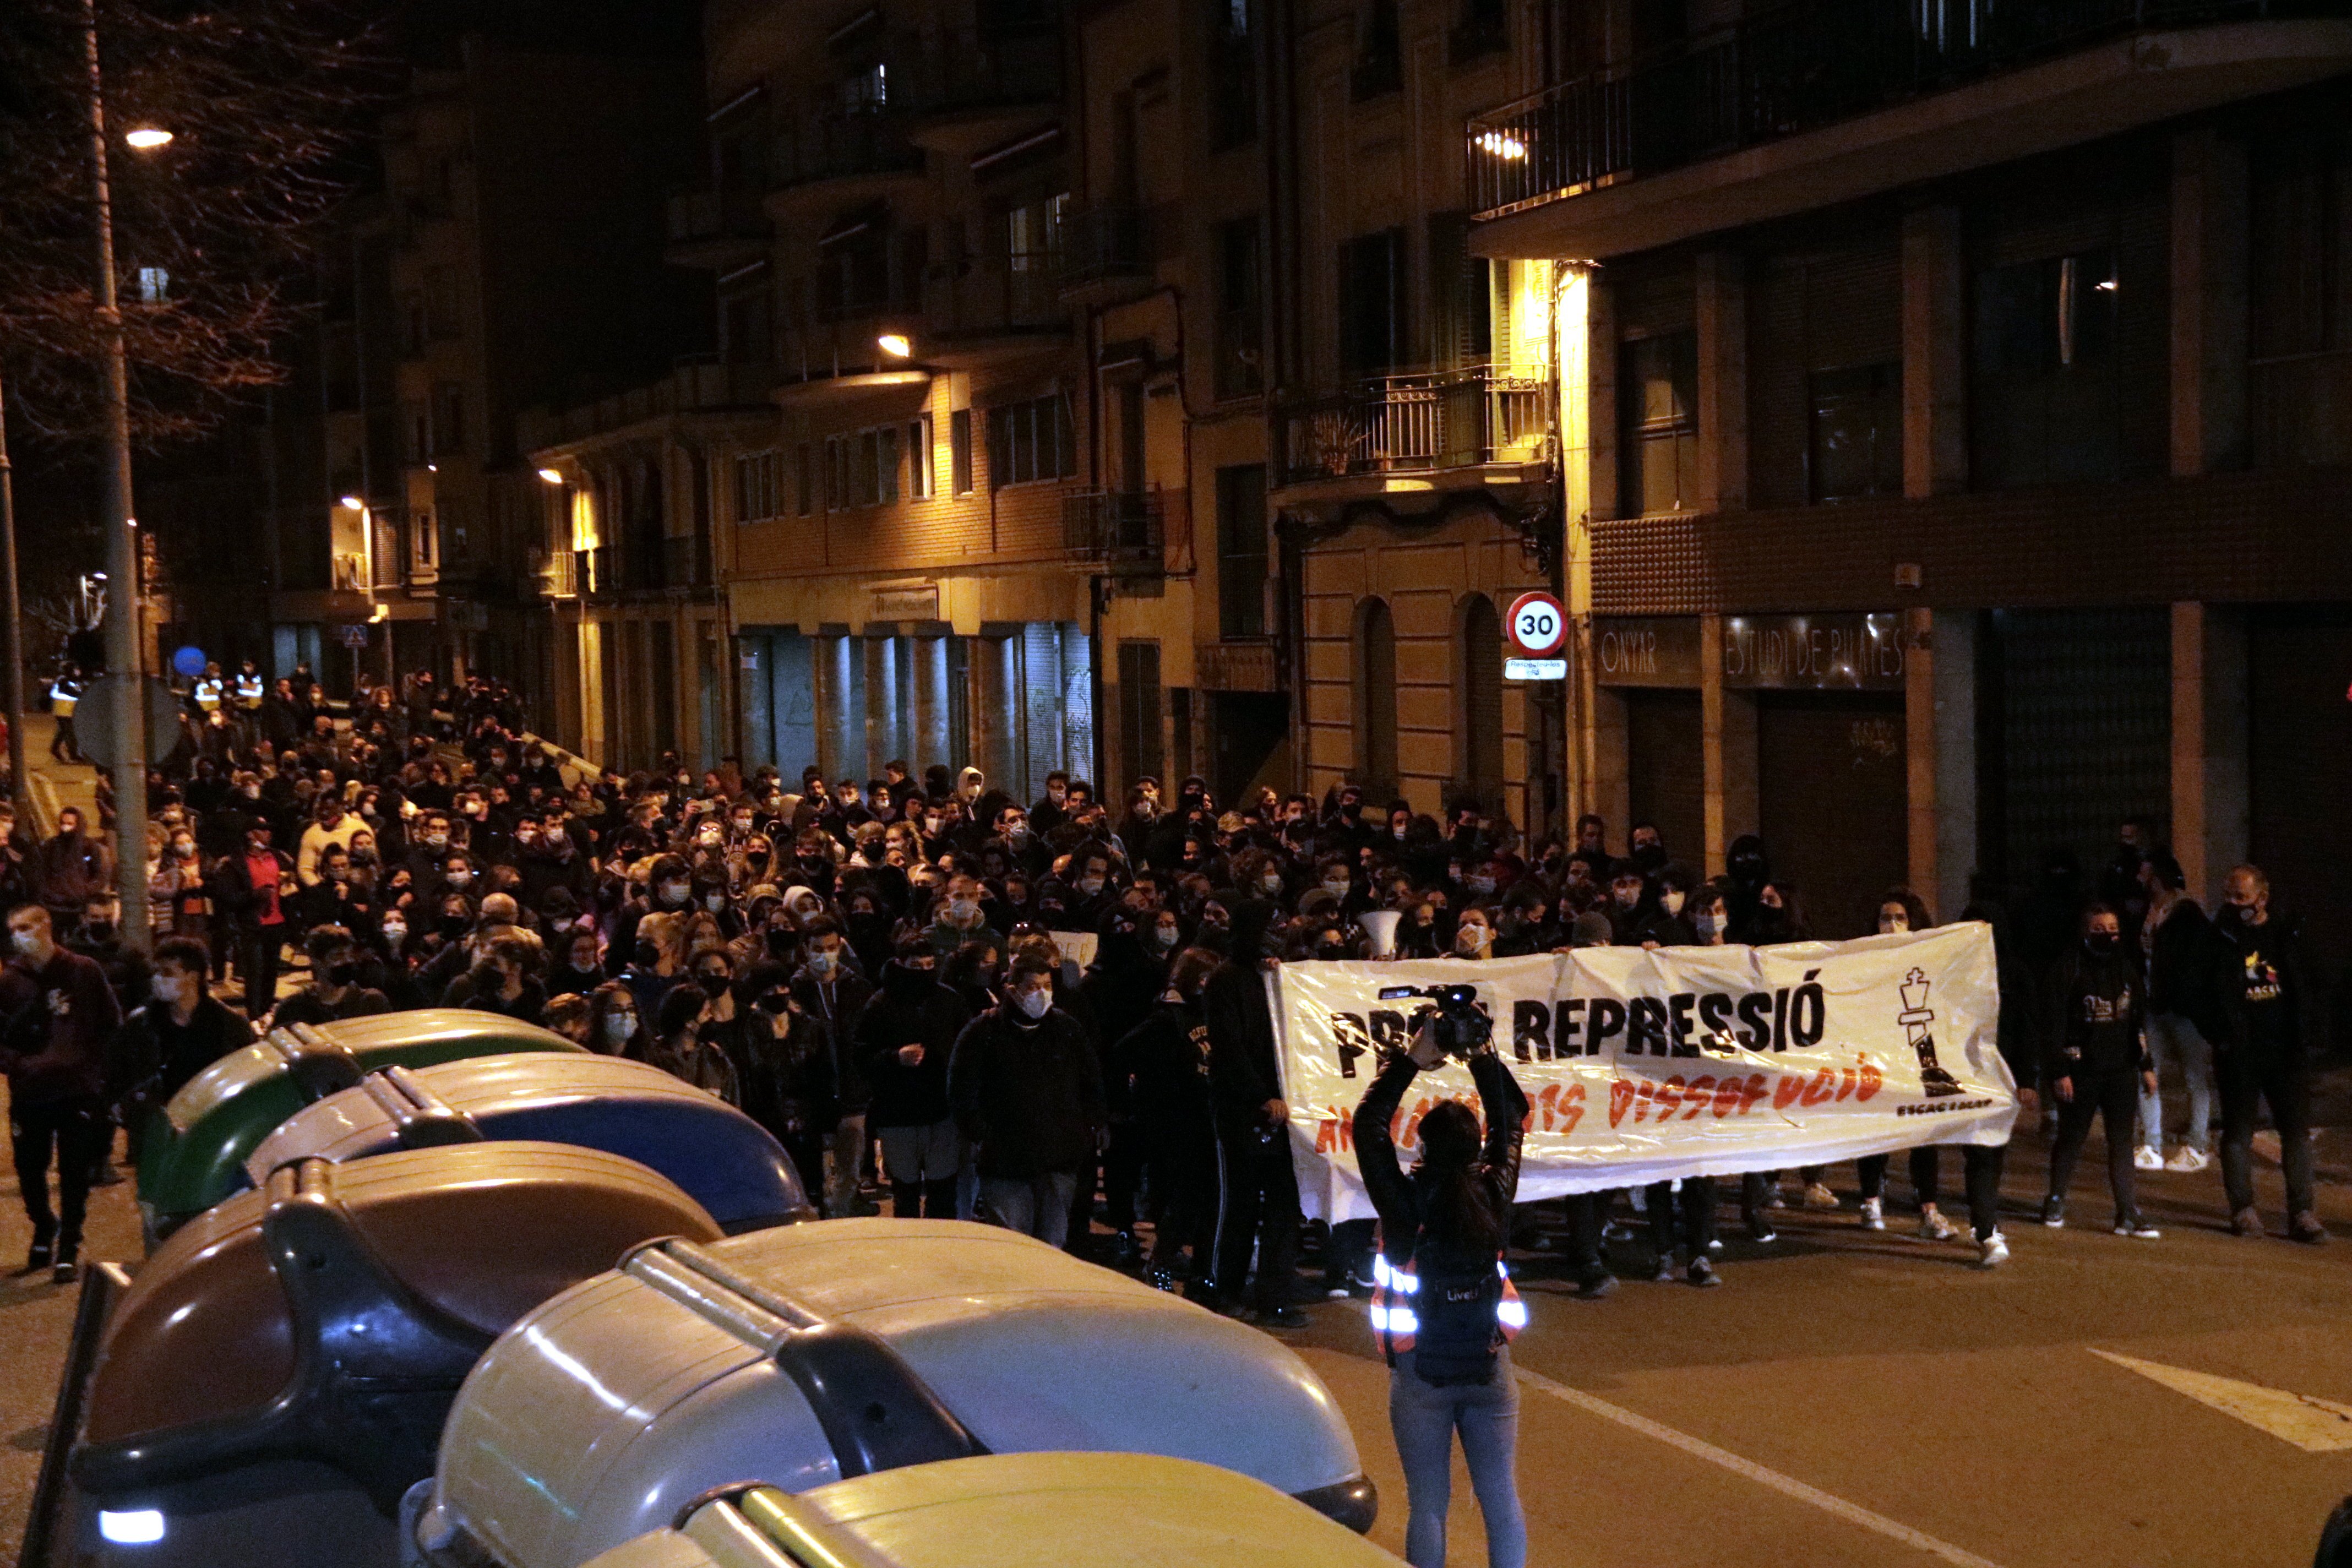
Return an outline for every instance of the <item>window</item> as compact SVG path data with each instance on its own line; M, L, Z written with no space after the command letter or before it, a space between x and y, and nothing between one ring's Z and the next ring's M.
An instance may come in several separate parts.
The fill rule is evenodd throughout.
M1217 15L1213 28L1208 77L1212 84L1211 134L1213 149L1221 150L1254 141L1258 133L1256 53L1252 26L1253 0L1208 0Z
M412 402L403 405L403 420L407 460L411 465L421 466L430 461L432 457L431 423L425 403Z
M2340 412L2352 403L2352 153L2338 135L2305 135L2289 146L2265 149L2254 161L2251 196L2249 415L2252 461L2259 468L2352 463L2352 424Z
M1360 611L1356 669L1357 772L1369 795L1388 795L1395 790L1397 765L1395 633L1391 611L1382 600L1365 600Z
M2121 440L2116 370L2117 303L2122 286L2112 250L2104 249L1986 269L1975 279L1972 357L1970 471L1978 487L1989 489L2116 479L2121 477Z
M971 409L952 410L950 416L950 480L953 494L960 496L971 494L974 488L972 417Z
M1215 393L1221 398L1257 395L1263 389L1262 336L1262 231L1259 218L1254 216L1220 225L1216 231L1217 284L1215 333Z
M1811 374L1809 377L1809 471L1811 499L1817 502L1875 496L1896 496L1903 492L1903 450L1900 362L1885 363Z
M749 523L771 520L782 515L782 453L773 449L739 456L735 460L735 513L738 523Z
M1038 398L998 406L989 411L989 459L992 488L1070 476L1076 472L1076 453L1066 402L1058 393Z
M916 416L908 426L908 486L910 500L931 500L937 496L937 487L934 416L928 412Z
M160 304L165 302L170 296L171 276L167 269L160 267L142 266L136 269L136 293L141 303Z
M720 302L720 349L722 359L730 363L765 363L773 358L774 349L772 306L769 291L764 288L730 296Z
M1339 256L1339 369L1351 379L1384 373L1401 363L1405 342L1403 230L1391 229L1344 242Z
M810 444L804 442L798 445L795 451L796 486L796 516L806 517L812 514L814 497L815 478L813 469L812 449Z
M436 456L462 452L465 443L465 399L462 388L457 383L436 384L432 407L432 449Z
M849 441L845 437L834 436L825 437L824 447L825 459L824 501L825 510L829 511L844 510L848 504Z
M1474 594L1464 607L1462 627L1456 775L1483 806L1491 810L1499 805L1503 778L1502 656L1499 616L1491 598Z
M1360 0L1357 56L1350 75L1351 96L1359 102L1402 88L1402 55L1399 0Z
M1679 331L1631 341L1621 348L1620 395L1621 515L1639 516L1688 510L1696 496L1697 426L1696 410L1696 339L1693 331Z
M852 506L871 506L881 500L880 458L878 431L869 429L857 433L855 449L854 488L850 500Z
M1265 636L1265 589L1269 576L1265 519L1266 477L1263 464L1220 468L1216 476L1218 587L1220 635L1224 639L1256 638Z
M436 565L438 555L438 529L434 514L430 510L421 510L413 514L410 533L413 565L420 571L429 571Z
M1160 706L1160 648L1157 641L1126 641L1118 646L1118 699L1121 761L1124 783L1130 784L1144 777L1161 778L1163 754Z

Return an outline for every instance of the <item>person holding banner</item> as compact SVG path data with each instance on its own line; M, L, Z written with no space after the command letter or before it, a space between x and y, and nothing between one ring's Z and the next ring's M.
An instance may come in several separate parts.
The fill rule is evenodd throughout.
M1415 1077L1446 1060L1430 1016L1425 1016L1408 1051L1391 1054L1353 1115L1353 1136L1364 1183L1381 1226L1371 1318L1391 1372L1390 1418L1408 1486L1407 1561L1415 1568L1444 1568L1453 1444L1458 1432L1487 1538L1489 1568L1523 1568L1528 1535L1514 1476L1518 1400L1507 1344L1528 1320L1504 1262L1528 1100L1490 1042L1472 1052L1467 1064L1481 1100L1478 1114L1457 1100L1440 1100L1421 1117L1417 1131L1422 1157L1409 1174L1400 1164L1394 1135L1400 1107Z

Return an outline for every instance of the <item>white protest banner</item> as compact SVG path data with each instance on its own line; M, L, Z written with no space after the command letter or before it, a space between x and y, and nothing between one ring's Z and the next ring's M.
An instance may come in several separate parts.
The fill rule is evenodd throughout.
M1404 1045L1432 1000L1381 997L1383 989L1471 984L1493 1022L1493 1041L1529 1100L1518 1196L1522 1202L1675 1178L1830 1163L1924 1144L2005 1144L2017 1110L2013 1081L1997 1049L1999 988L1990 928L1973 922L1840 943L1809 942L1767 947L1598 948L1495 961L1311 962L1283 964L1272 984L1302 1206L1309 1215L1336 1221L1371 1216L1356 1165L1350 1118L1378 1072L1379 1050ZM1410 1152L1420 1115L1441 1098L1477 1103L1467 1070L1454 1061L1417 1079L1398 1115L1397 1142Z

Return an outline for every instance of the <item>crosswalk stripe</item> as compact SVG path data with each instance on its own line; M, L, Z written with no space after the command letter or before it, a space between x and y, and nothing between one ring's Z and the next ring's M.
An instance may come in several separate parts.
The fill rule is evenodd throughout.
M2200 1373L2094 1348L2091 1352L2312 1454L2352 1450L2352 1406L2207 1373Z

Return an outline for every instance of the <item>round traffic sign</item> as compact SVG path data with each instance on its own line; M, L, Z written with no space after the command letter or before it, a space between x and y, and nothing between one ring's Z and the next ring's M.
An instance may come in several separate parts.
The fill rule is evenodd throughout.
M1535 592L1522 595L1511 605L1507 619L1507 633L1514 646L1531 658L1550 655L1563 645L1567 633L1566 616L1560 602L1550 594Z

